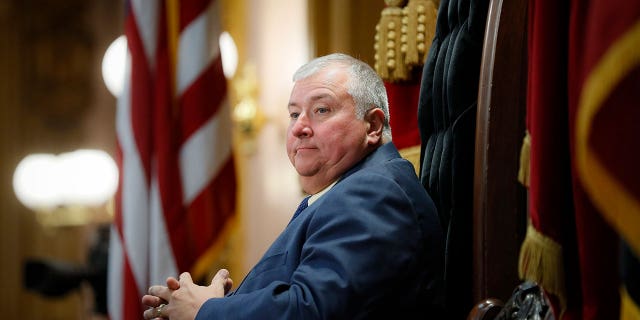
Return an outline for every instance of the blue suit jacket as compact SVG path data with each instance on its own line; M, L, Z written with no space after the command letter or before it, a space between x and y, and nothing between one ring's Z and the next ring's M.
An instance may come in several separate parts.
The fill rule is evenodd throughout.
M289 224L235 291L223 298L209 299L200 309L196 319L368 319L402 315L412 318L433 317L442 304L441 282L443 266L443 236L434 204L420 183L411 164L400 157L393 143L386 143L345 173L337 183Z

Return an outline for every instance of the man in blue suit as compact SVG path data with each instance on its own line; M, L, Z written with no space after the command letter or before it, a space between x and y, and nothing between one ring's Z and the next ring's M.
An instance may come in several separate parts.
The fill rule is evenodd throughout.
M235 291L230 292L232 282L226 269L219 270L208 287L195 285L188 273L167 280L167 286L152 286L142 302L151 308L144 312L144 318L194 319L373 319L399 315L411 318L438 318L442 302L443 236L434 204L420 183L411 164L402 158L391 141L386 90L382 81L371 67L361 61L344 54L334 54L318 58L301 67L294 76L294 85L288 107L290 121L287 131L287 153L300 178L303 190L308 194L289 224Z

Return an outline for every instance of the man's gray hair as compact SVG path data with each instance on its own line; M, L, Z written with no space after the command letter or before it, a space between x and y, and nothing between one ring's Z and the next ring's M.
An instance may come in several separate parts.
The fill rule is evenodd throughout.
M347 83L347 92L353 97L356 107L356 116L362 120L366 112L371 109L376 107L381 109L384 113L383 136L383 141L391 141L392 137L389 122L389 110L387 93L382 80L374 70L367 63L345 54L339 53L335 53L314 59L301 67L294 73L293 78L294 82L307 78L331 66L340 65L348 68L350 77Z

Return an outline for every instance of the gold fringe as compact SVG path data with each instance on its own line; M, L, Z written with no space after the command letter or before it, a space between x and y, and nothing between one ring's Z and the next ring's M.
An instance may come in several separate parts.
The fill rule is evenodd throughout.
M640 320L640 308L630 295L623 285L620 290L621 301L620 312L620 319L627 320Z
M519 264L518 268L520 278L524 280L535 281L548 292L556 296L559 300L562 315L566 307L566 297L564 271L564 265L561 245L552 239L537 231L529 221L527 233L520 250Z
M403 10L403 21L401 43L402 41L401 52L406 55L405 61L407 65L416 66L421 66L425 62L430 44L435 34L436 19L438 10L439 0L410 0L408 4Z
M524 138L522 144L520 152L520 165L518 173L518 181L524 186L529 188L530 166L530 158L531 138L528 129Z
M412 164L417 175L419 175L420 159L420 155L421 145L416 145L418 146L414 146L405 148L399 150L400 155L407 160L412 163Z

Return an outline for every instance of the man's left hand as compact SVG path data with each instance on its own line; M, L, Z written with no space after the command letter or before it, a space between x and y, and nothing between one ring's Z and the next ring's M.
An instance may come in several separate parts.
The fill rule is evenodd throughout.
M225 269L221 269L216 273L209 286L199 286L194 283L189 273L185 272L180 275L179 280L172 278L167 279L167 287L159 286L152 286L149 290L149 295L143 296L143 303L148 306L153 307L144 312L144 318L149 319L160 318L178 320L187 319L191 320L195 318L200 307L210 298L222 298L231 289L233 282L229 276L229 272ZM162 305L165 300L167 303ZM157 311L160 307L160 313Z

